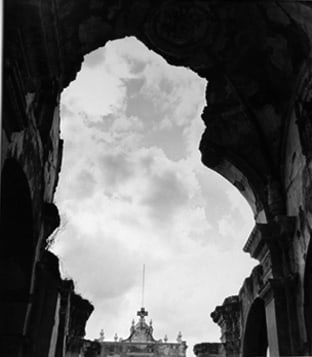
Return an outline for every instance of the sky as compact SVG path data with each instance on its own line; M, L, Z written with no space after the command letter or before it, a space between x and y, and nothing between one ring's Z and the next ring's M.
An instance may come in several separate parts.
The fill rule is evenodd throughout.
M106 340L113 340L114 334L127 339L132 320L141 306L142 294L142 266L146 265L144 303L154 327L154 337L161 340L167 333L169 341L175 341L179 330L188 344L188 355L192 356L193 344L204 342L219 342L220 328L210 319L210 313L228 296L237 294L244 280L257 262L241 251L254 225L251 209L235 187L201 163L198 147L204 128L200 115L205 104L205 89L207 82L188 69L171 66L133 37L114 41L86 56L82 68L74 82L63 91L61 101L61 136L64 140L64 152L61 175L56 194L56 203L61 213L61 225L51 250L59 256L63 278L73 278L78 293L91 301L96 308L87 324L87 339L98 338L100 330L104 330Z

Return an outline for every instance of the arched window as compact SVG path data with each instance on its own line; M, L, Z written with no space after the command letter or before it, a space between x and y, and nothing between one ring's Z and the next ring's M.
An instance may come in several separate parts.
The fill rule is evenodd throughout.
M263 300L258 297L253 303L249 311L247 319L246 324L243 342L243 357L253 357L267 356L268 347L267 328L266 321L265 308Z

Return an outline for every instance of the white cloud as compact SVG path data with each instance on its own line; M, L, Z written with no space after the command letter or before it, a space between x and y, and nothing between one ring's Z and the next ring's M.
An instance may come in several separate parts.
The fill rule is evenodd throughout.
M168 171L160 176L154 176L151 180L150 187L150 191L146 197L142 201L143 204L147 206L150 210L150 215L153 220L156 220L156 224L163 225L171 223L171 219L175 212L177 210L187 204L188 200L188 194L187 189L184 185L182 181L179 181L176 175L172 172Z
M93 338L102 327L111 339L116 331L126 338L131 320L140 303L140 270L143 263L147 266L146 304L155 323L155 336L162 338L166 332L174 340L179 330L184 330L184 335L190 344L209 340L218 340L218 327L211 322L209 313L228 296L237 293L243 278L254 263L240 249L252 226L250 211L239 192L218 175L201 166L197 147L203 127L200 117L201 108L204 104L204 81L185 69L168 67L162 59L132 38L110 43L96 55L91 54L76 81L63 93L62 134L65 140L65 148L62 173L56 197L65 224L53 249L61 257L64 271L76 280L78 291L92 300L96 308L88 325L88 337ZM237 262L232 266L227 262Z
M87 68L79 73L76 80L67 88L62 92L63 100L70 108L75 108L75 111L79 111L88 113L88 115L96 117L107 114L113 110L113 108L120 107L125 95L125 88L122 81L108 73L105 73L101 65L99 69ZM103 83L111 89L104 93L103 90Z

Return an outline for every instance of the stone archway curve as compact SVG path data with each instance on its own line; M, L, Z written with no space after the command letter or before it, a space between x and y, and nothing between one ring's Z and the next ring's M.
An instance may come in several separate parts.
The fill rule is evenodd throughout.
M74 79L81 66L84 55L112 40L129 36L135 36L146 45L165 58L170 64L188 67L209 81L207 92L207 106L202 115L207 128L200 145L205 165L220 173L237 187L249 201L256 218L261 217L260 222L268 221L276 216L285 214L286 208L283 184L283 130L286 124L285 114L290 106L296 78L308 54L308 38L302 25L296 21L296 11L304 11L303 4L298 5L298 9L290 11L286 3L258 2L243 3L239 1L221 2L197 0L164 0L157 2L134 0L129 1L69 0L33 1L29 3L21 0L5 1L5 17L16 20L7 24L4 51L6 57L16 57L14 53L28 53L20 61L24 70L19 81L24 85L25 91L39 93L47 87L55 88L58 94ZM241 174L232 176L235 170ZM20 43L23 37L23 49Z

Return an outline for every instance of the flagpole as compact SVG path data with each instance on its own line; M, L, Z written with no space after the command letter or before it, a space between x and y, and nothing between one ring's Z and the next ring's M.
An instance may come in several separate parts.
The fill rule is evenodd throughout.
M144 307L144 294L145 290L144 292L145 288L145 264L143 264L142 279L142 296L141 307Z

